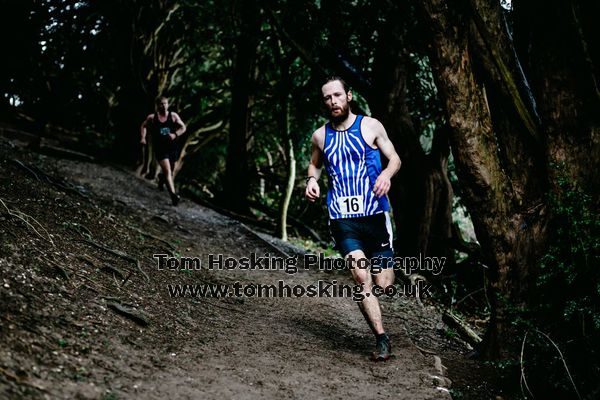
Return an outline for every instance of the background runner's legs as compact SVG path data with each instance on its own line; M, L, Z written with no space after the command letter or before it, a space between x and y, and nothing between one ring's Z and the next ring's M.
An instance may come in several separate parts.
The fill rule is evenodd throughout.
M170 159L166 158L159 161L159 163L165 176L168 189L170 193L175 193L172 170L171 168L171 164Z

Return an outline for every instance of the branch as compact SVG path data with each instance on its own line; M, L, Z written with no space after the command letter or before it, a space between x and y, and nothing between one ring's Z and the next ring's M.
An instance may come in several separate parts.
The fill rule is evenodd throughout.
M167 67L160 68L156 69L156 72L171 72L177 69L190 63L190 60L185 60L174 64Z
M284 26L280 19L267 1L264 6L270 18L278 33L295 49L306 64L312 69L326 76L326 72L317 61L317 58L313 52L300 44L283 26Z
M571 6L572 16L576 30L578 40L585 64L588 70L589 80L589 84L591 87L595 102L600 102L600 92L595 72L595 68L589 50L589 46L586 40L578 15L579 9L578 11L579 6L575 4L575 2L571 1Z
M367 98L372 97L372 86L370 81L342 54L338 50L326 45L314 51L302 45L299 40L283 27L285 26L268 3L265 7L278 33L295 49L306 64L314 71L324 76L328 75L327 71L321 66L322 64L331 65L335 71L345 79L354 87Z
M472 345L476 346L482 341L481 337L470 328L467 324L460 320L457 316L450 312L445 311L443 314L442 319L447 325L456 329L463 338Z
M532 137L539 141L541 120L538 114L536 102L526 77L521 66L510 35L504 16L501 11L499 3L491 8L485 9L485 5L479 0L470 0L470 4L474 23L489 54L496 68L506 95L510 98L511 104L517 113L528 132ZM486 22L480 12L486 10L489 18ZM496 32L491 32L489 27L495 28ZM488 20L493 19L492 23Z

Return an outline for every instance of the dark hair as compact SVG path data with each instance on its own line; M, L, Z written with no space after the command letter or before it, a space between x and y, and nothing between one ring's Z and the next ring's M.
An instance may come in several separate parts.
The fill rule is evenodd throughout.
M342 84L345 92L348 93L351 89L345 81L344 79L339 76L337 76L333 75L335 76L330 76L326 79L321 87L331 82L338 81Z
M155 100L155 105L160 105L163 100L167 100L168 102L168 98L165 96L158 96Z

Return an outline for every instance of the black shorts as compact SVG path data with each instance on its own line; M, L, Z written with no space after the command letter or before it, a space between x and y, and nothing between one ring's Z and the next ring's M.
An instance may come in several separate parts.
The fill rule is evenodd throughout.
M157 160L160 161L165 159L169 159L171 163L175 163L179 158L179 153L178 149L162 149L158 150L158 149L154 152Z
M385 212L369 216L353 218L339 219L333 219L329 221L330 231L337 249L343 257L355 250L362 250L368 258L373 259L380 257L388 259L393 258L393 236L391 222L389 213ZM383 268L388 268L387 262L385 262Z
M180 152L178 146L175 141L171 141L168 137L162 137L158 136L154 138L154 152L155 156L158 161L168 159L173 163L179 159Z

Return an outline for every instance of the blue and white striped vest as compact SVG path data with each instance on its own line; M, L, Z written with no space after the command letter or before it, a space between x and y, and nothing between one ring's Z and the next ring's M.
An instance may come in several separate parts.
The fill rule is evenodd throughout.
M337 131L332 128L330 123L326 124L324 148L325 165L329 178L329 189L327 195L327 202L330 219L352 218L372 215L390 210L388 196L376 197L373 191L374 184L382 169L379 149L373 148L366 143L361 132L362 115L357 115L355 121L347 131Z

